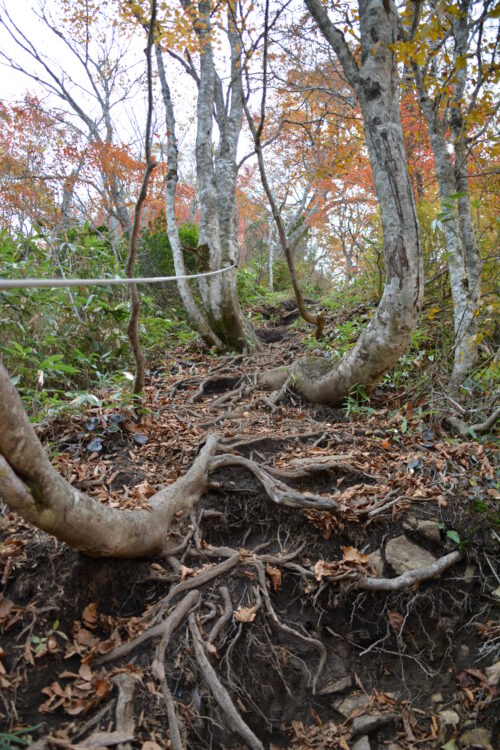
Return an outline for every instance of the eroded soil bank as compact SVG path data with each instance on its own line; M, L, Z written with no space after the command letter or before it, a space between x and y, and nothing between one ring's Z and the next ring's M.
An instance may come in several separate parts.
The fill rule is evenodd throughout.
M146 415L138 425L128 409L112 404L84 415L64 417L43 426L42 435L60 471L87 494L124 508L145 507L154 490L185 472L208 432L216 431L225 450L260 466L274 493L274 503L260 479L241 465L214 471L212 488L191 517L179 517L171 535L170 555L162 559L133 561L91 560L29 527L4 509L1 516L0 668L2 747L21 747L21 740L37 742L36 747L209 748L350 748L354 750L445 747L449 750L497 747L499 658L498 499L494 473L496 457L492 441L457 440L448 434L438 419L426 418L410 396L379 390L372 401L372 412L310 406L286 390L277 401L255 387L252 375L296 355L282 325L277 342L259 356L213 359L179 349L168 367L152 376L146 392ZM337 502L336 512L279 505L284 491L286 497L326 497ZM453 560L428 581L422 573L445 560Z

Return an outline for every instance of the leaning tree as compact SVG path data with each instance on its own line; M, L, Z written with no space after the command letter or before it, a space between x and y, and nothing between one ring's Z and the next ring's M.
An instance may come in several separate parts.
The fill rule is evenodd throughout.
M292 377L296 388L311 401L335 405L347 397L353 387L362 386L369 392L375 388L384 374L393 367L406 349L418 319L423 295L423 263L416 210L405 154L400 112L400 88L397 74L395 45L399 37L399 18L393 0L359 0L360 60L353 54L342 33L329 16L321 0L304 0L321 33L337 56L348 84L357 97L362 115L366 140L382 222L386 276L383 294L376 312L354 348L332 365L325 358L309 357L303 358L290 368L284 368L262 375L262 381L276 387Z

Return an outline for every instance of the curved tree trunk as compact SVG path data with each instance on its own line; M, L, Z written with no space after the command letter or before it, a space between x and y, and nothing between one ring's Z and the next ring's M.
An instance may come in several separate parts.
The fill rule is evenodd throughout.
M363 117L366 139L382 221L386 278L382 299L375 314L353 349L331 367L325 360L306 358L298 362L294 369L296 387L310 400L333 405L341 402L355 385L362 385L368 392L376 386L385 372L392 368L406 349L418 319L423 295L423 264L415 204L407 168L400 115L399 90L393 46L397 39L397 13L392 0L359 0L361 35L361 67L357 65L340 31L332 24L320 0L304 0L322 33L337 54L347 79L358 97Z
M0 363L0 499L28 521L91 556L109 556L127 558L160 554L165 551L167 534L172 518L178 510L191 508L207 488L207 477L210 459L216 449L216 440L214 436L208 438L204 447L186 475L150 498L151 510L124 511L106 506L81 493L57 473L48 459L25 412L21 401L4 368Z

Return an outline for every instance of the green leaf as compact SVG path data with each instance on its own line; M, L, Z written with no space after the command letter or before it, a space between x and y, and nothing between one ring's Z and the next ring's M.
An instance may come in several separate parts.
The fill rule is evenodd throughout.
M459 545L461 544L461 540L459 534L454 530L448 530L446 534L447 538Z

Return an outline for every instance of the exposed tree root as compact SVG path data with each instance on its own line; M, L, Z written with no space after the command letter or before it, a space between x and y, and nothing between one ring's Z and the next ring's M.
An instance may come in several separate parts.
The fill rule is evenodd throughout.
M162 637L158 649L157 659L163 661L165 651L169 641L173 633L187 614L196 604L199 598L199 590L191 590L163 622L149 628L131 641L116 648L96 660L95 664L103 664L129 654L138 646L148 640L155 637ZM162 600L164 610L169 605Z
M500 418L500 406L483 422L469 425L463 420L451 415L445 417L445 422L457 433L464 438L469 438L475 434L484 434L490 431Z
M326 662L326 649L324 645L320 640L304 635L298 631L286 625L280 621L272 605L266 583L264 566L259 560L255 560L251 563L256 567L261 593L264 599L267 611L276 627L289 635L318 650L320 657L319 664L312 682L312 688L313 694L316 694L317 682L322 672Z
M399 576L391 579L366 577L361 579L356 582L356 587L362 589L368 590L397 591L402 590L416 583L420 583L427 580L437 577L443 572L457 562L462 559L462 553L456 550L438 559L431 565L406 572Z
M240 456L228 454L216 456L211 460L210 468L211 471L230 466L242 466L252 473L260 482L271 500L278 505L294 508L309 508L323 510L337 511L341 508L335 500L311 493L305 494L296 491L278 479L273 478L268 470L255 462Z
M232 730L236 731L252 750L263 750L263 745L248 726L243 720L236 709L226 688L222 685L205 652L202 638L193 614L189 615L189 628L196 658L210 691L217 702L224 712L229 722L229 726Z

